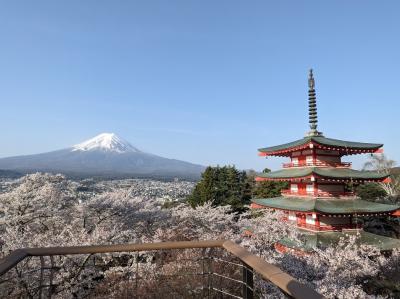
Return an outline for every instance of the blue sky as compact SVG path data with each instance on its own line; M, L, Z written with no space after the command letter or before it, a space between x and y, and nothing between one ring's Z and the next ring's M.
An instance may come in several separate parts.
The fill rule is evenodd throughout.
M390 158L400 161L399 120L400 20L398 16L400 5L398 1L114 1L0 1L0 125L2 129L0 148L0 157L51 151L78 143L102 132L115 132L141 149L160 155L207 165L231 164L248 169L278 168L281 160L274 159L264 160L257 156L257 148L286 142L301 138L308 129L307 116L307 72L310 67L314 68L316 83L320 130L328 137L348 140L385 143L385 151Z

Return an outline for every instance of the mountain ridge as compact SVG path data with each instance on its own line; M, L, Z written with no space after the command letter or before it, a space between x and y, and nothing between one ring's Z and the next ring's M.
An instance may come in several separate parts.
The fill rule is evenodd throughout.
M103 133L81 143L68 148L42 153L30 155L8 157L0 159L0 169L16 171L24 173L28 173L40 171L62 173L69 175L87 177L99 176L106 177L126 177L171 178L198 179L205 168L204 166L175 159L166 158L141 151L123 139L112 133Z

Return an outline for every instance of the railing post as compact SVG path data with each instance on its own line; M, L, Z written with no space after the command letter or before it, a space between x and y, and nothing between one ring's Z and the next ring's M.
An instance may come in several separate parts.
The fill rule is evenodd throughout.
M50 257L50 269L49 282L49 286L48 299L51 299L55 286L53 286L54 266L54 258L51 254Z
M41 299L42 297L43 282L44 278L44 272L45 264L44 257L42 256L40 256L40 264L41 266L40 271L39 288L38 298Z
M212 259L212 255L214 251L211 247L208 253L209 256L208 257L207 267L208 279L208 298L210 298L212 297L213 287L213 270Z
M201 265L202 271L201 269L202 281L202 298L206 298L206 295L208 291L207 283L207 279L205 275L207 275L206 268L206 261L207 248L203 248L202 250Z
M139 268L139 253L136 253L135 256L136 267L135 280L135 293L138 298L139 296L138 284Z
M242 274L243 285L242 290L242 297L245 299L253 299L253 291L254 287L253 278L253 273L252 268L247 265L248 264L243 263Z

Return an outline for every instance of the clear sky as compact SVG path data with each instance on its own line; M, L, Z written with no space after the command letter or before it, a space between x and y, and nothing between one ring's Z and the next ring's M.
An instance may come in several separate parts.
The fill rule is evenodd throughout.
M278 168L281 161L271 158L267 161L257 156L257 148L275 145L302 138L307 130L307 71L312 66L315 73L320 130L328 137L356 141L385 143L385 151L389 157L400 162L399 97L400 75L400 1L390 1L136 1L4 1L0 0L0 157L45 152L70 146L103 132L113 132L128 140L136 147L159 155L207 165L233 164L243 169Z

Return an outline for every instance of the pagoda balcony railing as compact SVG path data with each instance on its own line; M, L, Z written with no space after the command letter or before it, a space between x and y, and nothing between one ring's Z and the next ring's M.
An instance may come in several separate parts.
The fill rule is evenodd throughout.
M304 161L306 162L302 162L294 163L292 162L288 163L284 163L282 164L283 168L302 167L311 167L315 166L326 167L333 167L346 168L350 168L352 164L350 163L352 162L332 162L324 161L308 162Z
M290 275L231 241L223 240L213 241L192 241L90 246L35 248L26 248L13 251L7 256L0 260L0 298L63 298L67 297L80 298L201 298L260 298L268 295L265 291L272 288L291 298L310 299L324 297L311 288L299 282Z
M316 196L321 197L354 197L355 195L355 193L354 192L346 191L318 191L317 193L316 191Z
M340 191L319 191L321 190L315 191L306 192L304 191L295 191L288 189L284 189L286 190L281 190L281 194L289 196L301 196L308 197L306 196L319 197L354 197L355 193L354 192Z
M323 225L319 225L319 226L306 223L298 223L297 226L301 228L304 228L309 229L315 231L341 231L347 229L361 229L363 225L359 224L339 224Z

